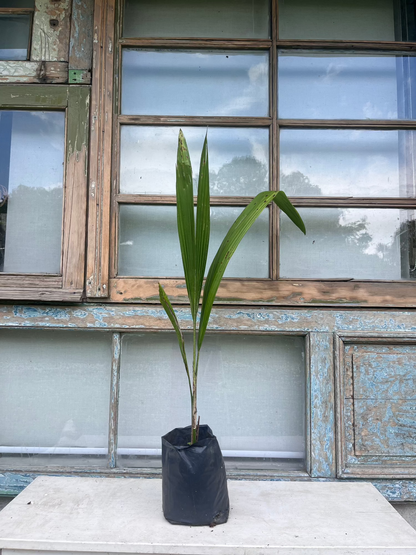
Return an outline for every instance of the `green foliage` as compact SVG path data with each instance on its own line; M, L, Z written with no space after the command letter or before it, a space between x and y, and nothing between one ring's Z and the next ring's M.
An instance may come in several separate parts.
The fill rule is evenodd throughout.
M197 213L195 223L192 172L188 146L181 130L179 134L176 175L177 213L178 233L186 284L193 322L193 352L192 381L191 379L186 356L184 340L177 318L166 294L159 283L159 293L160 301L176 332L189 383L192 409L192 429L191 444L198 440L198 427L196 403L197 395L197 382L199 355L215 298L223 276L229 262L241 241L265 208L273 201L283 211L302 232L306 233L304 224L300 216L283 191L266 191L258 194L243 211L230 228L219 248L208 272L203 293L200 321L198 327L198 312L208 252L210 227L210 204L208 150L207 136L204 142L201 158L198 184Z

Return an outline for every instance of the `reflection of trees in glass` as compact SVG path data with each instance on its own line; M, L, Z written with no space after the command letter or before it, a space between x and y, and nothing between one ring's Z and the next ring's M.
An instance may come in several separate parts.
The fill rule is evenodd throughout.
M241 157L235 157L229 162L225 164L216 172L210 170L210 192L212 196L226 195L227 196L254 196L259 192L269 189L268 178L268 170L266 165L253 156L243 156ZM194 183L194 190L198 182L198 175L195 176Z
M400 268L401 260L409 259L409 241L403 241L402 233L408 229L404 223L388 241L376 243L366 215L357 211L354 219L354 209L331 208L322 209L310 208L300 210L307 229L307 236L300 238L285 232L287 221L282 219L282 237L284 237L285 252L294 254L302 250L310 260L309 265L310 269L305 269L305 274L301 277L338 277L370 279L399 279L406 276L406 268ZM290 196L322 196L321 188L311 182L309 178L300 172L296 171L289 174L281 174L281 188ZM289 277L296 277L295 269L282 267L282 275ZM325 271L331 272L331 275L324 276Z

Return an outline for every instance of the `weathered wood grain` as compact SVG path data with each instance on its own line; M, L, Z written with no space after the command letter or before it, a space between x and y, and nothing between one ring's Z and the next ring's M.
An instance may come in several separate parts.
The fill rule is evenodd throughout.
M89 87L72 87L69 92L68 107L71 117L68 123L66 162L66 179L63 228L63 287L67 289L83 289L84 285L85 255L87 200L87 174L88 168L87 163L89 108Z
M35 9L33 23L32 39L30 61L63 61L68 62L69 52L70 24L72 0L60 0L59 2L48 0L35 0Z
M121 335L118 333L114 333L112 337L112 362L111 385L109 416L109 431L108 454L108 464L109 468L116 468L117 464L118 425L119 405L120 375L121 349Z
M354 400L363 399L392 399L401 399L416 400L416 345L400 346L388 346L388 352L367 352L363 352L364 349L353 355Z
M40 62L28 61L24 62L14 61L0 61L0 83L37 83L41 84L64 83L68 82L68 64L65 62Z
M264 280L242 280L225 279L221 284L217 294L216 301L221 304L247 304L293 306L303 307L307 306L368 307L379 307L384 308L391 307L416 308L416 288L413 282L367 282L351 280L321 281L286 279L278 281ZM127 278L119 277L110 280L110 302L149 303L159 303L158 282L163 285L172 303L184 304L188 302L186 294L184 280L176 279Z
M416 375L416 333L395 333L391 327L390 332L378 333L372 337L348 334L337 336L337 357L336 372L337 394L337 455L338 465L337 474L340 478L353 477L365 478L374 476L386 479L416 477L416 397L415 393Z
M416 477L416 400L394 400L354 399L355 446L355 456L365 456L369 455L384 456L415 457L415 464L414 473Z
M107 297L109 293L110 208L111 204L111 172L112 138L113 90L114 36L114 23L115 0L102 0L95 3L92 90L91 105L90 150L89 205L86 297L97 298Z
M69 51L69 69L81 69L91 71L92 65L93 31L93 22L94 0L73 0L72 9L71 27Z
M25 288L21 287L17 288L0 288L0 299L7 300L31 301L58 302L80 302L83 295L83 290L68 290L44 287L42 284L42 278L40 278L37 285L37 288Z
M316 333L310 333L310 387L310 417L311 425L310 448L310 472L312 477L335 477L336 470L335 461L335 407L333 344L333 337L331 333Z

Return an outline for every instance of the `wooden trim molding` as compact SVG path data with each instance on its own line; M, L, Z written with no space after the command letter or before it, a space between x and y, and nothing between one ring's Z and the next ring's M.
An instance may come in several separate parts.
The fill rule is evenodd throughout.
M251 279L242 281L231 279L225 279L221 284L216 297L216 303L225 305L242 304L273 306L278 305L296 307L316 306L345 307L416 308L416 283L411 281L393 282L387 281L379 282L348 280L312 280L284 279L276 281ZM162 284L172 303L179 304L188 304L184 280L172 278L137 278L119 277L110 280L110 302L149 303L159 303L158 284Z
M88 236L86 293L88 298L100 298L108 296L110 233L111 173L113 97L113 84L115 0L95 0L94 23L93 70L92 78L90 163Z

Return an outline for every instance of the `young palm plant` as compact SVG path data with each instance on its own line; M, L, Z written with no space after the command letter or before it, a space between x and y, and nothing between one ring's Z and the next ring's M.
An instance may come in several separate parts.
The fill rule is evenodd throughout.
M195 222L192 169L187 143L180 129L178 143L176 175L177 217L178 232L185 278L193 324L193 346L192 369L190 370L186 354L184 336L173 308L162 286L159 283L159 299L175 330L177 337L188 380L192 412L190 445L198 440L199 423L197 411L197 390L199 357L215 297L223 275L230 260L242 239L265 208L273 201L283 211L302 232L306 233L304 224L300 216L283 191L267 191L259 193L243 211L230 228L219 248L212 262L205 283L199 320L199 308L208 252L210 229L210 207L208 145L206 136L201 156Z

